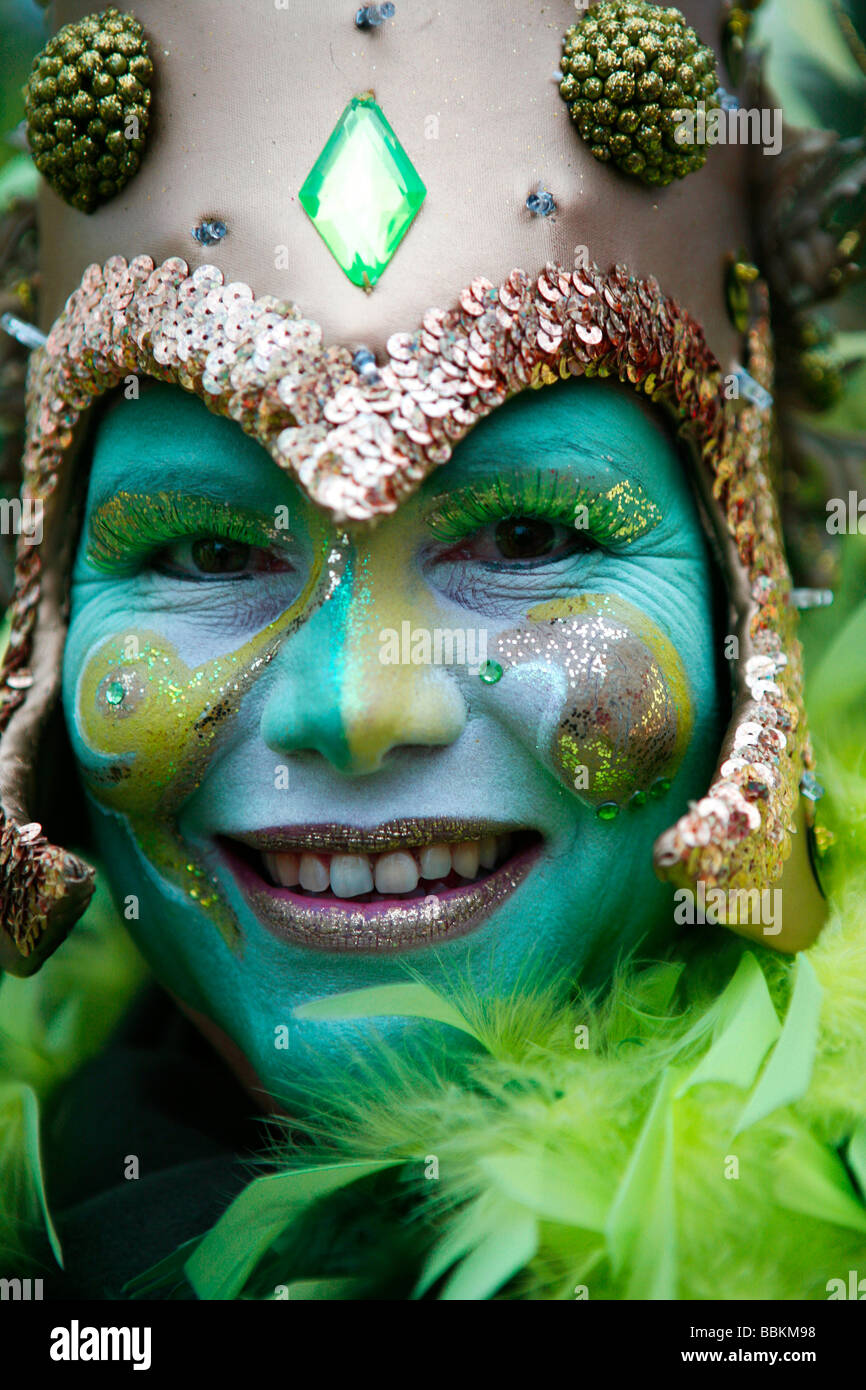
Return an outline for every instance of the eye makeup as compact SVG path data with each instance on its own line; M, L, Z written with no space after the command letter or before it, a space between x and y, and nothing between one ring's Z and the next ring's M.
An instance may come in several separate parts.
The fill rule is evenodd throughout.
M436 540L448 543L459 541L484 526L513 516L530 517L567 524L587 533L600 545L627 545L652 530L662 519L662 512L637 483L623 478L605 490L582 486L575 477L548 469L487 475L439 499L426 518L428 527Z
M155 493L118 492L95 509L89 519L86 558L89 564L102 574L123 577L134 573L145 557L178 540L211 537L265 548L292 539L288 530L234 504L188 493L162 491Z

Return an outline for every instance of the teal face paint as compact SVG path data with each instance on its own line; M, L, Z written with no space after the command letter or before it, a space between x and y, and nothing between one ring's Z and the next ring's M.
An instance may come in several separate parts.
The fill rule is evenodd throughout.
M710 565L677 453L649 408L610 383L581 381L518 397L477 426L444 467L394 516L339 536L256 444L183 392L157 383L106 411L96 433L86 518L75 569L63 684L66 721L89 796L98 848L117 895L140 903L129 927L164 984L236 1042L268 1089L284 1098L321 1063L363 1048L370 1025L299 1022L295 1006L326 994L402 978L405 961L435 984L443 969L459 969L483 992L506 990L528 967L552 974L565 969L597 984L621 952L665 928L669 892L651 874L652 841L707 784L726 712L717 708ZM435 824L459 861L461 826L508 826L541 842L530 867L474 928L437 938L437 948L337 950L325 933L321 950L279 931L255 907L245 874L264 874L267 855L247 843L265 831L302 831L320 847L343 835L342 882L380 864L376 854L347 852L373 833L391 854L384 827ZM408 622L414 632L483 635L486 667L383 661L383 636ZM411 1022L375 1020L376 1033L412 1031ZM286 890L314 906L326 901L301 885ZM287 1051L273 1043L284 1024L292 1038ZM241 869L223 851L227 844L241 847ZM578 786L579 767L588 767L591 786ZM405 852L420 860L422 840Z

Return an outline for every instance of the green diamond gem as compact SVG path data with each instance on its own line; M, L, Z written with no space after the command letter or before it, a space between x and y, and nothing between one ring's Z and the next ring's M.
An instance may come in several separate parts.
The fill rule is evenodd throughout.
M373 97L362 96L351 99L300 190L299 200L339 265L354 284L370 289L384 272L425 198L426 188Z
M105 689L105 699L111 705L118 705L124 702L126 691L122 681L115 680L108 684Z

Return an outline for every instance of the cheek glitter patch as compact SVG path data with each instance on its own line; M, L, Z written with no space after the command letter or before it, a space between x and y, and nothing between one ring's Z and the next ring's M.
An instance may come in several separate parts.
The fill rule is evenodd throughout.
M691 703L686 675L676 651L644 614L625 601L613 596L588 594L538 605L529 613L526 625L496 637L494 655L504 674L530 661L564 671L566 696L547 754L560 780L595 809L601 820L613 819L625 804L639 805L666 790L687 746L692 726Z
M339 523L391 513L478 422L514 394L573 376L608 376L630 385L670 413L706 484L736 613L739 659L734 668L733 714L712 786L655 844L656 873L678 885L762 886L777 880L790 849L801 778L814 766L804 718L800 648L770 471L775 431L768 397L773 375L765 292L754 287L761 311L748 336L747 373L764 393L757 399L728 399L723 375L697 324L650 279L636 279L623 267L566 269L550 262L536 277L515 269L499 287L479 276L464 289L453 309L429 309L417 331L394 333L376 372L359 373L348 348L324 345L320 328L291 304L231 283L212 265L190 270L177 256L155 266L147 256L90 265L44 343L30 357L24 496L44 505L44 534L61 535L68 520L57 500L77 421L89 405L133 372L176 383L235 421ZM0 842L0 905L7 941L25 958L44 932L59 938L78 913L75 874L88 873L22 819L20 790L11 772L0 789L4 810ZM0 731L9 730L32 701L36 720L46 719L55 691L42 675L35 691L30 671L41 593L39 547L19 546L10 640L0 678Z

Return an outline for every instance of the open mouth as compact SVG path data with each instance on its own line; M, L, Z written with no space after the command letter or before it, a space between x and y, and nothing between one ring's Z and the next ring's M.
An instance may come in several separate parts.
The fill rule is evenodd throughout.
M327 950L395 951L460 936L477 926L518 887L538 855L542 841L538 831L477 821L400 820L367 830L341 825L309 825L218 838L218 849L257 918L272 932L287 940Z

